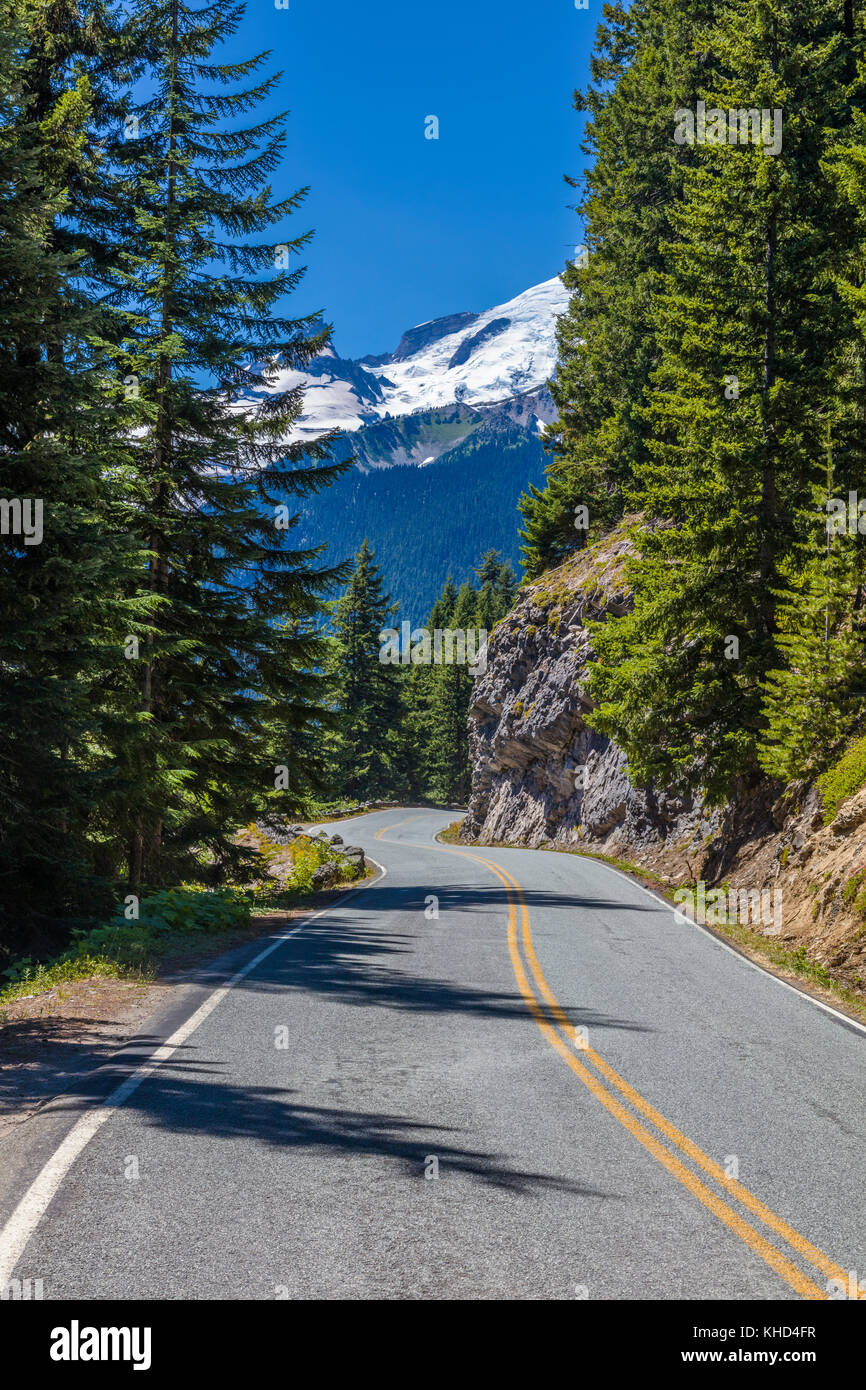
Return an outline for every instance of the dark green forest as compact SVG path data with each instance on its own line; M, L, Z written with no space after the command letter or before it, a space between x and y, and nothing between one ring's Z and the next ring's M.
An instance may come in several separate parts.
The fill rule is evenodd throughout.
M356 552L360 538L369 538L388 587L400 605L400 614L414 623L422 622L440 591L444 576L450 572L457 584L470 580L480 554L495 547L517 572L520 568L520 541L516 524L516 505L524 487L543 484L544 452L537 437L518 427L487 432L483 426L436 461L423 467L396 465L367 472L352 470L326 491L303 502L300 535L307 539L327 540L330 554L341 557ZM353 436L346 436L345 447L351 449Z
M396 632L406 620L401 609L386 590L373 548L366 539L355 559L353 571L344 595L331 606L330 667L337 724L325 740L331 782L351 799L428 800L438 804L465 806L471 787L467 719L474 674L472 660L436 660L424 650L422 635L404 643L401 633L399 662L380 659L391 655L381 637L390 630ZM482 556L470 579L457 586L449 576L423 624L407 623L408 637L438 630L470 634L466 653L476 656L475 669L484 670L483 642L512 605L518 587L513 568L492 548Z
M633 778L724 803L767 776L784 785L822 775L864 736L863 460L866 449L866 43L852 0L644 0L603 7L587 90L574 94L588 170L569 179L585 255L568 264L547 462L527 437L471 435L435 465L353 473L345 440L285 444L303 407L301 389L276 390L280 371L304 368L330 338L320 318L290 315L310 239L300 191L282 188L286 117L258 114L278 82L269 55L234 53L242 6L151 0L124 10L102 0L0 0L0 623L0 952L44 951L115 912L127 894L242 887L253 871L242 827L305 815L342 798L465 801L469 791L466 716L473 677L466 664L382 663L381 630L398 624L488 632L514 601L517 545L531 579L627 518L639 552L629 569L634 611L596 630L592 723L626 749ZM504 534L495 518L523 488L519 520Z
M430 796L452 801L468 794L465 716L471 678L465 667L407 671L379 664L379 631L398 601L426 614L448 571L434 578L419 510L439 544L450 525L458 589L448 584L436 607L437 626L491 624L510 604L515 576L496 554L484 557L477 589L468 581L488 533L472 501L468 466L482 468L491 494L514 499L541 456L515 444L493 457L481 440L468 444L455 519L431 475L403 476L404 501L377 487L341 535L316 528L315 499L352 469L335 434L304 445L285 443L304 404L301 389L277 390L279 372L304 368L330 338L320 318L289 315L311 233L301 218L305 191L281 189L286 117L257 115L279 80L268 54L236 54L234 39L243 5L138 4L127 11L100 0L2 0L0 154L0 523L0 967L27 949L40 958L108 921L137 921L138 903L183 892L183 912L195 912L196 893L241 894L261 870L243 829L313 814L342 797ZM383 596L369 546L353 561L367 524L387 552L398 600Z
M281 442L301 407L301 393L272 391L254 410L238 404L250 383L249 360L262 363L252 385L271 385L279 363L301 367L323 346L325 334L283 310L300 272L286 270L287 251L302 252L308 233L286 240L286 223L302 201L301 192L275 196L270 185L285 148L284 119L257 120L256 109L276 83L265 55L233 58L231 41L243 7L188 8L176 0L138 5L128 17L103 4L4 0L0 60L4 107L0 132L0 488L7 502L0 553L0 608L3 625L0 667L0 940L7 952L40 929L45 938L115 910L119 897L190 881L219 885L243 871L236 830L278 800L300 808L322 779L307 733L329 704L317 627L324 602L345 575L314 548L291 544L299 501L332 481L345 465L332 462L329 438L302 449ZM43 509L41 544L17 525L14 499L38 499ZM281 766L289 768L288 787L276 789Z
M866 665L863 588L866 421L866 144L863 23L851 0L698 0L639 0L629 8L609 4L598 32L590 89L575 94L590 166L577 203L587 253L565 270L571 305L559 325L560 368L553 389L560 416L547 443L553 454L544 484L522 498L524 557L532 577L628 516L640 555L628 569L635 600L632 614L597 629L593 724L626 749L633 779L698 791L723 804L768 774L783 785L826 773L862 731ZM575 531L575 511L587 507L589 531Z

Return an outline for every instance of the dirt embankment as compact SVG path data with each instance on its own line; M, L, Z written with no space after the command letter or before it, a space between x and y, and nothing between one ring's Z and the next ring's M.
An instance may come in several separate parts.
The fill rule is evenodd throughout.
M587 689L587 671L594 658L588 622L615 619L628 611L631 599L623 568L634 550L640 519L632 516L599 544L581 552L522 591L517 604L490 636L486 671L476 679L470 711L470 751L473 771L472 794L460 838L465 842L519 844L584 851L634 864L656 876L669 890L699 882L752 893L781 893L781 915L766 912L751 924L755 931L799 951L844 987L866 994L866 888L861 893L860 878L866 879L866 788L841 803L829 825L817 787L799 787L782 796L780 787L766 783L724 810L704 808L698 798L671 796L660 789L632 787L623 750L586 724L593 703Z

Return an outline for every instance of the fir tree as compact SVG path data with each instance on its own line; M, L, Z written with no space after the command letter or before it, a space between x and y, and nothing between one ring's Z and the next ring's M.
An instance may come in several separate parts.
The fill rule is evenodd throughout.
M502 565L500 553L493 548L485 552L475 573L478 581L478 595L475 618L475 623L479 628L489 632L497 619L503 595L503 584L508 584L502 573L505 567Z
M866 119L863 112L865 76L855 60L863 42L862 28L855 29L853 12L847 10L836 35L846 87L842 98L852 109L841 116L837 138L832 141L822 164L842 205L828 204L834 215L832 278L843 310L833 354L831 381L824 405L827 476L812 487L812 508L801 515L800 544L783 562L782 581L777 591L777 661L767 676L759 752L762 767L770 774L790 781L810 777L827 767L848 737L862 729L862 699L866 684L863 602L866 520L862 486L866 467L866 263Z
M574 97L575 110L589 115L582 148L594 161L585 176L565 180L581 194L576 209L584 227L576 256L561 276L572 297L558 325L559 368L550 388L560 414L545 436L552 458L543 490L534 486L520 499L525 577L534 578L621 517L629 491L646 458L651 431L643 409L660 352L649 308L667 264L667 247L673 236L671 216L679 198L684 169L693 159L692 151L671 139L676 109L695 105L697 81L706 81L712 50L696 51L701 23L715 7L715 0L686 5L682 0L639 0L629 8L607 4L591 61L591 86Z
M599 630L592 688L599 705L591 722L626 748L634 778L704 788L710 800L722 800L757 770L764 678L777 664L777 594L784 581L786 561L799 548L825 456L826 403L833 391L833 361L842 315L830 272L845 225L821 164L822 140L844 109L843 57L833 40L839 20L835 5L749 2L726 5L705 38L726 72L706 94L708 108L747 113L749 107L784 111L782 148L773 155L766 141L696 145L697 162L686 175L683 203L673 218L678 237L652 313L662 352L648 416L654 430L649 460L641 467L641 502L649 516L672 522L639 533L642 558L630 567L636 605L632 614Z
M369 543L365 540L355 559L355 566L346 590L334 606L331 663L340 728L332 744L333 775L343 795L352 799L377 800L389 797L402 782L399 667L380 661L384 630L390 629L396 607L389 595L383 593L381 574Z
M495 583L495 601L496 621L507 614L513 605L517 594L518 582L510 562L505 562L501 567Z
M275 799L285 813L297 812L302 772L288 773L291 749L274 759L271 732L314 718L315 649L305 628L341 570L316 568L317 551L290 548L296 500L327 485L345 466L330 463L331 435L306 445L286 441L302 406L302 390L281 384L288 372L305 366L328 339L316 316L286 318L281 305L304 272L288 267L310 234L287 240L282 228L305 191L274 200L268 178L279 168L285 142L284 115L247 123L244 118L273 92L278 76L260 76L268 54L222 62L213 51L233 40L244 6L191 6L176 0L147 1L136 19L147 50L151 94L126 115L129 136L115 145L115 208L128 211L126 228L114 223L119 249L111 270L113 301L132 326L125 342L124 379L145 413L146 425L137 441L132 523L148 555L149 619L133 630L140 643L138 661L125 663L138 709L134 738L126 730L114 749L123 780L115 819L128 844L129 884L170 881L205 862L228 867L239 861L233 830Z
M853 538L845 536L828 537L826 556L813 559L805 568L794 567L780 596L776 645L785 665L769 672L764 683L766 725L759 747L760 764L768 774L787 782L815 776L824 769L859 722L866 672L863 601L863 551Z
M437 801L463 805L468 798L471 782L468 746L467 715L473 680L468 663L434 665L432 672L428 754L431 794ZM464 633L474 628L479 594L466 582L458 592L449 624L453 630Z
M7 3L0 33L0 85L4 98L0 129L0 493L10 506L9 527L0 538L0 609L3 619L0 703L0 947L31 924L41 925L48 941L64 923L108 905L112 889L94 876L100 867L87 837L95 805L109 793L112 773L92 756L109 718L102 692L106 652L120 653L127 624L141 611L134 594L140 559L124 530L118 485L129 457L125 437L133 423L100 340L100 317L76 284L80 259L57 232L69 214L71 184L90 161L95 109L86 73L64 88L61 73L46 85L45 38L54 8L41 4ZM40 510L40 523L28 539L15 527L15 509L23 503Z

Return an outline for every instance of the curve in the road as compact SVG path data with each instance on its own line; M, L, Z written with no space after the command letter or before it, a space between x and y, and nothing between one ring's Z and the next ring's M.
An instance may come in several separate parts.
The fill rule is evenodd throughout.
M517 985L543 1035L594 1096L684 1187L758 1255L804 1299L827 1300L830 1295L709 1188L673 1154L608 1090L601 1080L576 1058L562 1033L621 1095L677 1148L806 1261L830 1279L849 1285L848 1274L732 1177L637 1092L575 1030L546 981L533 946L528 906L519 882L501 866L483 856L439 845L437 851L473 860L490 870L504 884L509 904L508 944ZM521 919L520 941L539 994L534 993L518 946L518 905ZM382 842L389 831L412 822L411 817L380 829L373 838ZM866 1299L866 1292L858 1290L853 1296ZM430 850L433 846L420 844L415 847Z

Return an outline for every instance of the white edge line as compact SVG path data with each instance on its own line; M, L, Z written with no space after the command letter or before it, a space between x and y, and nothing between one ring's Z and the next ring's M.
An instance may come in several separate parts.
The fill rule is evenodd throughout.
M812 1005L835 1017L848 1026L866 1034L866 1025L816 998L805 990L797 987L737 949L703 925L676 910L672 905L625 872L591 856L577 854L570 857L588 859L624 879L651 898L658 906L666 910L674 917L676 925L688 925L696 929L709 939L745 964ZM676 921L679 916L685 918L683 923Z
M337 902L330 904L305 918L301 925L281 934L223 985L216 988L190 1017L152 1055L147 1062L140 1065L95 1108L82 1115L41 1170L17 1205L0 1233L0 1290L6 1286L37 1227L70 1168L100 1128L146 1079L182 1045L218 1006L229 992L264 960L316 919L343 906L350 899L387 876L387 869L376 861L368 859L380 871L377 878L354 889Z
M620 877L652 899L657 906L671 914L677 926L686 924L692 927L746 965L805 1001L837 1019L845 1025L866 1035L866 1025L834 1008L805 990L785 980L768 968L755 961L731 945L704 925L679 912L665 899L643 885L636 878L595 856L563 851L541 851L529 846L502 846L498 848L519 852L546 853L565 853L568 858L589 861ZM472 848L495 852L496 846L465 846L467 853ZM682 924L677 919L681 917L685 920Z

